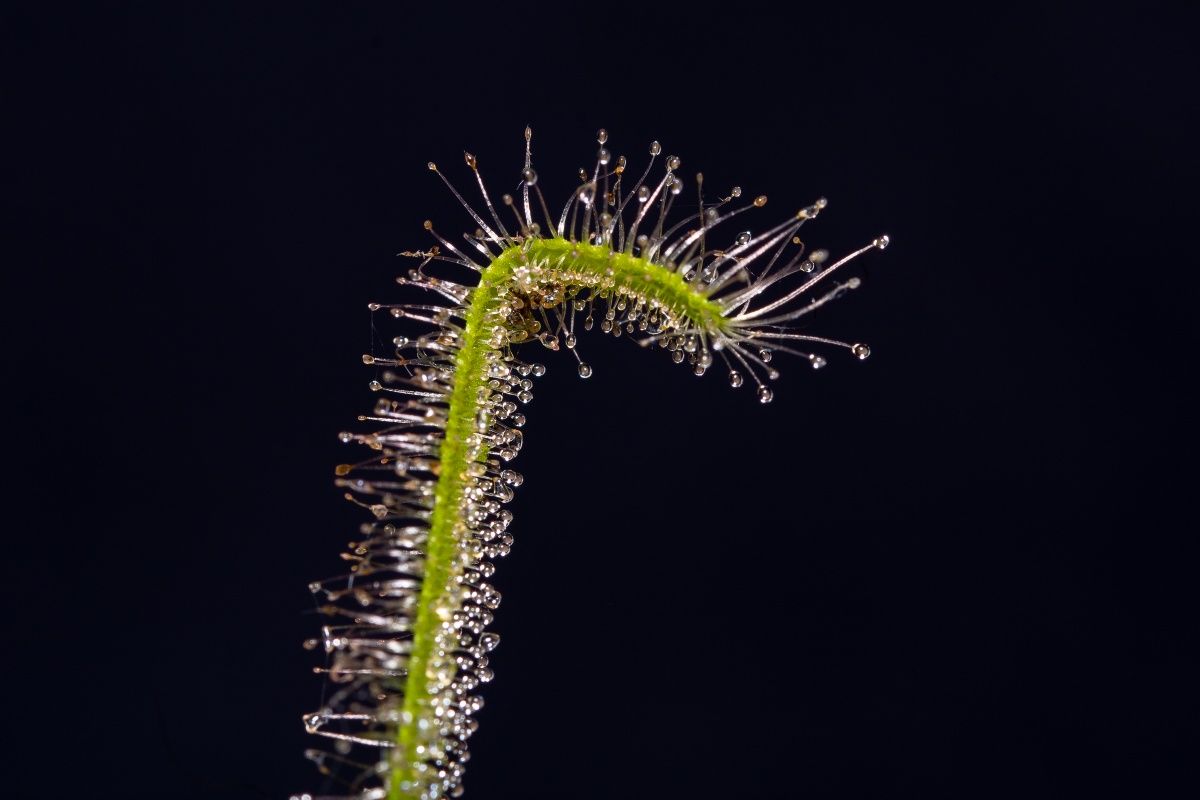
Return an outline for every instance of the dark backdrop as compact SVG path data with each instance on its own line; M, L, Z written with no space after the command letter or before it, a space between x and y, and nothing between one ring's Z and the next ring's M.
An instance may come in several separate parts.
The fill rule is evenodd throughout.
M886 231L894 245L854 267L865 287L822 314L814 329L874 346L866 364L835 356L819 374L783 356L775 403L764 408L715 373L701 380L623 341L581 340L596 377L580 382L567 356L546 354L518 467L528 477L514 504L516 549L499 567L501 644L466 783L470 798L1001 797L1158 796L1194 762L1196 734L1192 437L1194 214L1194 20L1140 6L1119 16L1043 11L873 11L586 5L463 7L229 3L3 11L7 132L5 297L13 453L6 485L7 735L3 797L280 798L321 784L303 757L301 717L320 692L301 642L317 630L306 583L339 570L338 551L361 518L332 487L332 465L348 457L334 436L369 408L370 302L396 299L397 251L427 246L424 218L453 233L471 225L424 165L434 158L465 184L460 151L472 149L497 195L517 184L524 125L532 125L541 184L557 202L594 154L597 127L637 166L654 138L718 192L735 183L771 196L776 218L823 194L831 203L806 240L841 254Z

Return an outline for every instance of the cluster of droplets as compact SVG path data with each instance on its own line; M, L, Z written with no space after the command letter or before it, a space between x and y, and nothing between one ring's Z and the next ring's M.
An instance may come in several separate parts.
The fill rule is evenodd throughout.
M395 336L387 353L362 356L378 373L369 388L380 395L371 414L358 417L377 426L373 432L339 434L342 441L367 447L367 458L335 468L337 485L372 517L344 554L349 573L311 584L320 612L332 620L305 647L324 651L331 690L320 708L304 717L308 731L332 739L332 750L307 752L322 773L341 784L341 797L367 800L400 797L433 800L460 796L476 714L484 705L477 689L494 677L488 660L500 637L487 630L501 599L491 580L495 560L508 554L512 544L508 504L523 477L507 465L522 448L523 405L532 401L533 379L546 370L517 356L532 344L572 353L582 379L594 373L579 352L578 331L594 330L659 349L700 377L721 360L733 389L752 383L761 403L772 402L775 352L798 355L815 370L826 366L825 356L797 349L797 341L846 348L860 361L871 354L867 346L794 332L795 321L859 285L858 277L838 283L829 276L863 252L888 246L886 235L830 265L826 250L807 251L796 231L827 206L821 198L779 225L760 232L740 229L722 249L709 245L714 228L768 203L762 194L736 208L740 186L712 204L703 201L703 175L696 174L697 210L670 223L671 208L684 189L679 157L665 157L663 177L647 182L650 166L632 186L624 187L627 160L609 151L607 132L598 131L595 169L579 171L580 182L556 222L540 193L528 132L519 198L500 197L514 219L507 228L487 193L474 155L466 155L489 219L467 203L434 163L430 165L479 226L458 245L425 226L438 242L428 251L405 252L422 263L397 280L441 298L439 303L370 304L370 311L429 327ZM450 549L442 553L430 535L438 514L452 514ZM430 274L433 262L450 263L485 276L481 286L469 278ZM462 449L454 470L447 465L447 447ZM438 506L446 495L458 498L452 510ZM655 141L649 149L652 165L663 149ZM503 263L503 279L488 280Z
M512 514L505 507L524 478L507 464L520 452L525 418L519 407L532 399L532 379L545 373L544 365L521 362L508 348L485 348L472 431L463 439L467 450L460 506L454 520L455 549L435 606L421 609L422 586L429 575L429 534L455 377L454 360L462 345L461 309L413 304L387 306L371 304L372 312L387 311L392 317L429 323L432 329L414 339L397 335L387 356L365 354L362 361L381 370L369 387L380 394L372 413L359 419L380 424L372 433L341 432L340 441L367 446L369 458L335 468L337 486L372 516L343 555L350 573L310 584L321 613L334 620L304 646L326 653L326 664L316 670L327 675L332 689L320 709L304 716L307 731L332 739L332 751L309 749L307 756L351 797L361 800L388 797L389 781L398 780L402 796L430 800L460 796L470 737L479 726L472 716L484 706L477 688L493 679L489 658L500 637L487 629L502 598L490 581L497 559L510 553ZM414 630L420 613L430 614L437 622L426 659L414 664ZM423 669L426 691L413 708L404 701L410 669ZM411 731L411 742L398 742L398 730Z
M866 345L800 333L793 329L801 318L860 285L857 276L840 283L831 276L866 251L888 247L886 235L830 264L828 250L808 250L797 231L827 208L826 198L819 198L780 223L761 231L738 229L727 246L713 247L718 228L727 231L732 221L767 205L765 194L742 202L743 189L736 186L714 201L705 201L703 173L695 173L695 207L680 215L674 213L686 191L679 156L663 157L660 177L650 178L663 149L657 141L649 146L650 163L635 181L627 173L627 159L609 150L607 130L599 130L593 169L579 169L579 183L558 215L552 214L538 185L538 175L532 164L531 133L527 128L521 197L501 196L512 217L507 227L489 198L474 154L464 156L478 186L486 212L475 211L433 162L434 170L479 226L460 248L431 229L440 245L432 251L415 253L428 261L447 261L481 272L500 255L536 241L563 241L634 257L678 275L697 294L718 303L721 312L706 319L676 318L677 329L669 333L649 334L636 315L638 298L612 295L615 303L634 304L631 315L620 309L600 322L602 333L638 335L642 344L656 343L670 351L672 359L703 375L716 360L724 363L732 387L753 383L763 403L774 398L768 384L780 375L760 353L778 351L800 356L815 370L827 365L826 356L802 349L804 343L847 349L861 361L871 351ZM608 290L600 280L573 285L565 274L545 282L561 295L538 305L547 313L514 320L514 326L552 348L573 341L574 329L563 336L549 318L555 305L572 314L582 288L593 289L582 301L591 303ZM573 260L564 258L550 268L568 271ZM591 375L591 366L579 359L580 375Z
M576 358L578 375L585 379L593 375L593 367L581 357L578 333L596 331L617 338L624 336L637 339L642 344L657 342L658 346L669 351L675 363L687 362L693 365L697 375L702 375L712 360L699 346L700 336L692 331L688 320L676 310L621 284L617 279L572 269L569 254L561 259L528 260L515 270L512 287L498 305L504 321L497 344L506 347L535 341L551 351L567 350Z

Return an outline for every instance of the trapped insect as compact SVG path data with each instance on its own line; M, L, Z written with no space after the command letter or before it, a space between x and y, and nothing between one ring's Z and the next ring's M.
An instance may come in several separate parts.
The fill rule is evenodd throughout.
M481 195L481 211L471 206L436 165L429 163L478 226L457 244L424 223L436 241L428 250L403 253L420 261L398 282L429 291L435 303L371 305L370 310L428 326L395 336L390 354L362 356L383 371L369 387L380 395L371 414L358 418L375 426L372 432L339 434L342 441L367 446L364 460L336 467L337 485L370 515L343 557L351 563L349 574L310 584L329 623L306 647L325 650L329 692L321 707L303 718L308 731L333 740L332 750L306 753L340 788L338 797L365 800L460 797L481 686L494 678L488 659L500 638L487 630L501 597L490 583L495 560L510 553L512 514L504 508L524 479L507 465L522 448L523 404L531 401L533 381L546 367L529 359L538 349L568 350L582 379L594 373L580 352L579 330L628 337L702 376L719 361L734 389L751 384L760 403L772 402L776 351L798 356L815 369L827 364L823 353L843 349L860 361L871 354L867 345L796 332L796 322L859 284L859 279L833 280L845 265L869 250L887 247L887 235L831 263L825 250L808 251L797 232L827 206L822 198L759 233L730 223L767 205L765 195L743 201L737 186L712 203L703 198L703 175L695 175L695 195L686 195L680 160L651 143L649 165L629 186L625 156L612 157L606 131L599 131L595 163L556 216L543 198L531 157L531 131L527 128L519 197L490 198L474 155L465 154L466 166ZM672 216L673 207L688 202L688 212Z

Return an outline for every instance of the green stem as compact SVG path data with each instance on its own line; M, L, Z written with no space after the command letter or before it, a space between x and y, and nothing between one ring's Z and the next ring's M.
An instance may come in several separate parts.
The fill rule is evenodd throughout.
M480 283L471 295L456 361L444 440L440 449L440 468L429 526L422 588L412 630L413 641L404 691L403 713L395 736L400 757L389 782L389 800L403 800L420 796L418 790L402 791L401 784L415 786L418 738L417 725L430 698L428 669L438 628L453 614L451 584L459 565L463 527L460 523L463 496L470 479L466 470L471 459L468 443L481 410L479 396L487 381L488 352L493 349L494 330L490 325L512 284L514 269L526 263L571 271L573 285L622 290L648 301L655 301L678 317L686 317L703 327L722 326L721 309L675 272L632 255L612 252L608 247L575 243L562 239L539 239L503 250L482 273Z

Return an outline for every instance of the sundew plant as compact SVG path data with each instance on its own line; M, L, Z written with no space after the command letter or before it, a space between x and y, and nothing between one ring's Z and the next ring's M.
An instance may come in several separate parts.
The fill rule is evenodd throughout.
M303 717L308 731L329 740L331 747L307 752L342 798L358 800L437 800L460 797L482 685L494 679L488 656L500 639L487 629L502 598L490 582L497 560L510 552L512 515L505 507L524 478L508 466L522 448L523 405L532 399L533 379L545 373L537 352L567 350L585 380L593 371L580 352L580 331L628 338L703 376L712 369L762 403L772 402L776 354L793 355L817 370L840 348L859 361L870 355L868 346L799 332L806 316L860 284L858 277L842 278L844 267L861 254L888 246L887 235L838 259L806 247L798 232L827 205L822 198L757 232L747 222L768 203L765 196L744 199L738 186L709 202L700 173L688 192L678 156L663 157L658 141L649 146L649 162L634 180L624 156L613 157L602 129L593 170L579 172L579 185L555 214L542 195L531 157L531 131L526 129L523 168L512 177L520 196L490 197L473 154L465 154L466 172L479 197L470 203L434 163L428 165L461 203L476 228L454 241L424 223L435 241L427 250L407 252L418 264L397 281L428 291L428 303L370 304L370 310L401 320L388 354L363 356L380 374L369 386L378 396L371 414L359 417L371 430L340 433L341 441L359 446L359 461L336 466L337 484L367 517L344 557L350 573L310 584L328 624L305 646L324 651L328 689L320 708Z

